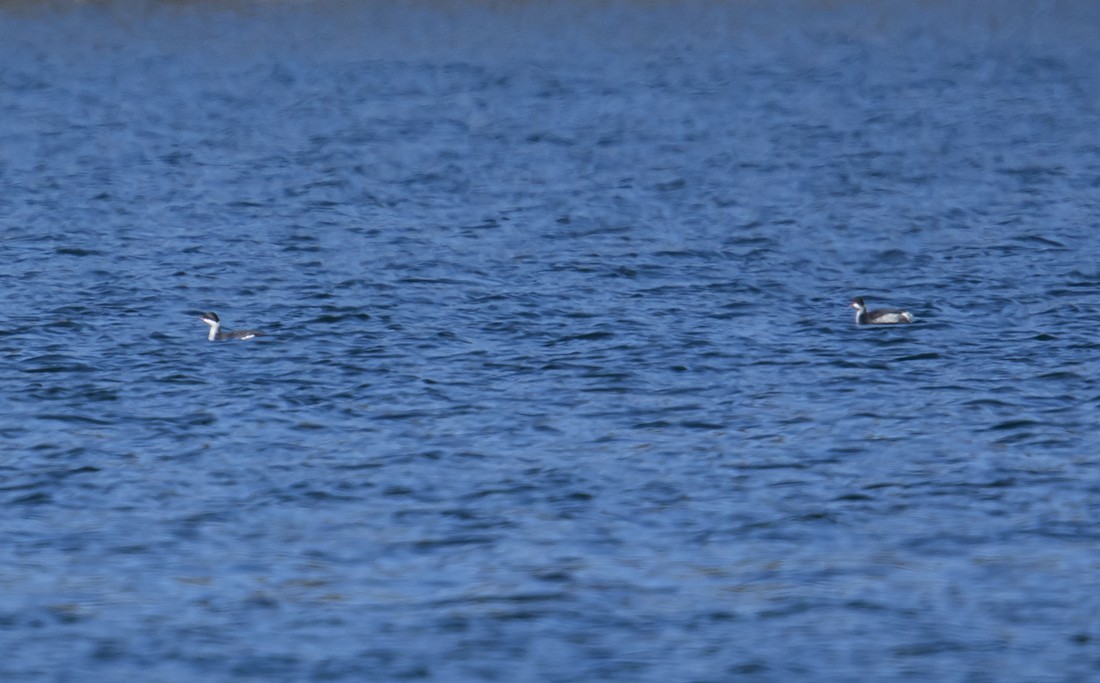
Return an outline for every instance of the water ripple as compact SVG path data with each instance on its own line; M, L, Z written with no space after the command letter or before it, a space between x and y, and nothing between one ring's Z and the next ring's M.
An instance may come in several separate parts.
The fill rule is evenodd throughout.
M0 27L4 242L0 336L0 499L8 504L0 628L8 653L0 677L106 680L726 680L983 679L1089 679L1092 663L1082 655L1100 593L1093 573L1097 431L1096 244L1088 199L1095 185L1095 11L1064 4L992 15L982 8L687 3L518 5L508 7L317 3L210 8L4 7ZM854 296L914 311L915 325L858 328L846 304ZM198 310L268 334L249 343L207 343Z

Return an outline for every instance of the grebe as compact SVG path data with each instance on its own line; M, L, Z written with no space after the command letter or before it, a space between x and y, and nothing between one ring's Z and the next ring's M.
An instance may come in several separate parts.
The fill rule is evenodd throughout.
M851 301L851 306L856 310L855 321L858 324L882 324L911 323L914 319L911 313L907 311L898 309L879 309L871 311L867 310L864 300L860 297L854 297Z
M222 331L220 320L216 313L210 312L202 314L201 318L210 328L208 336L208 341L237 340L246 340L265 335L262 331L251 330Z

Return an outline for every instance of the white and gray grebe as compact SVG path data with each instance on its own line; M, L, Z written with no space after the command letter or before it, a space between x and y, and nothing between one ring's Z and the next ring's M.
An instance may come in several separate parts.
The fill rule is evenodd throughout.
M910 312L898 309L879 309L868 311L863 299L855 296L851 301L851 306L856 310L855 319L856 324L883 324L912 323L914 318Z
M201 319L210 327L208 335L208 341L239 340L246 340L265 335L262 331L251 330L222 331L221 322L216 313L210 312L202 314Z

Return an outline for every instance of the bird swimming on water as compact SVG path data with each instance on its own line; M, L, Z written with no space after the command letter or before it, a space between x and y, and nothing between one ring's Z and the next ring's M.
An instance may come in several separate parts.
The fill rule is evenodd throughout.
M899 309L879 309L868 311L862 297L853 297L850 305L856 310L855 319L856 324L885 324L912 323L914 318L910 312Z
M239 340L246 340L265 335L262 331L252 330L221 331L221 321L215 312L208 312L201 315L201 319L210 327L208 335L208 341Z

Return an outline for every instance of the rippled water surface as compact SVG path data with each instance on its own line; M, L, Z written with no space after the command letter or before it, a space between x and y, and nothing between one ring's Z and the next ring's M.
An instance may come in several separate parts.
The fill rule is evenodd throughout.
M1100 13L1092 3L821 3L807 2L6 4L0 11L0 638L3 681L640 681L1085 680L1100 676L1100 448L1097 321L1100 316ZM912 309L916 325L856 328L848 299ZM207 343L199 312L268 333L245 343Z

